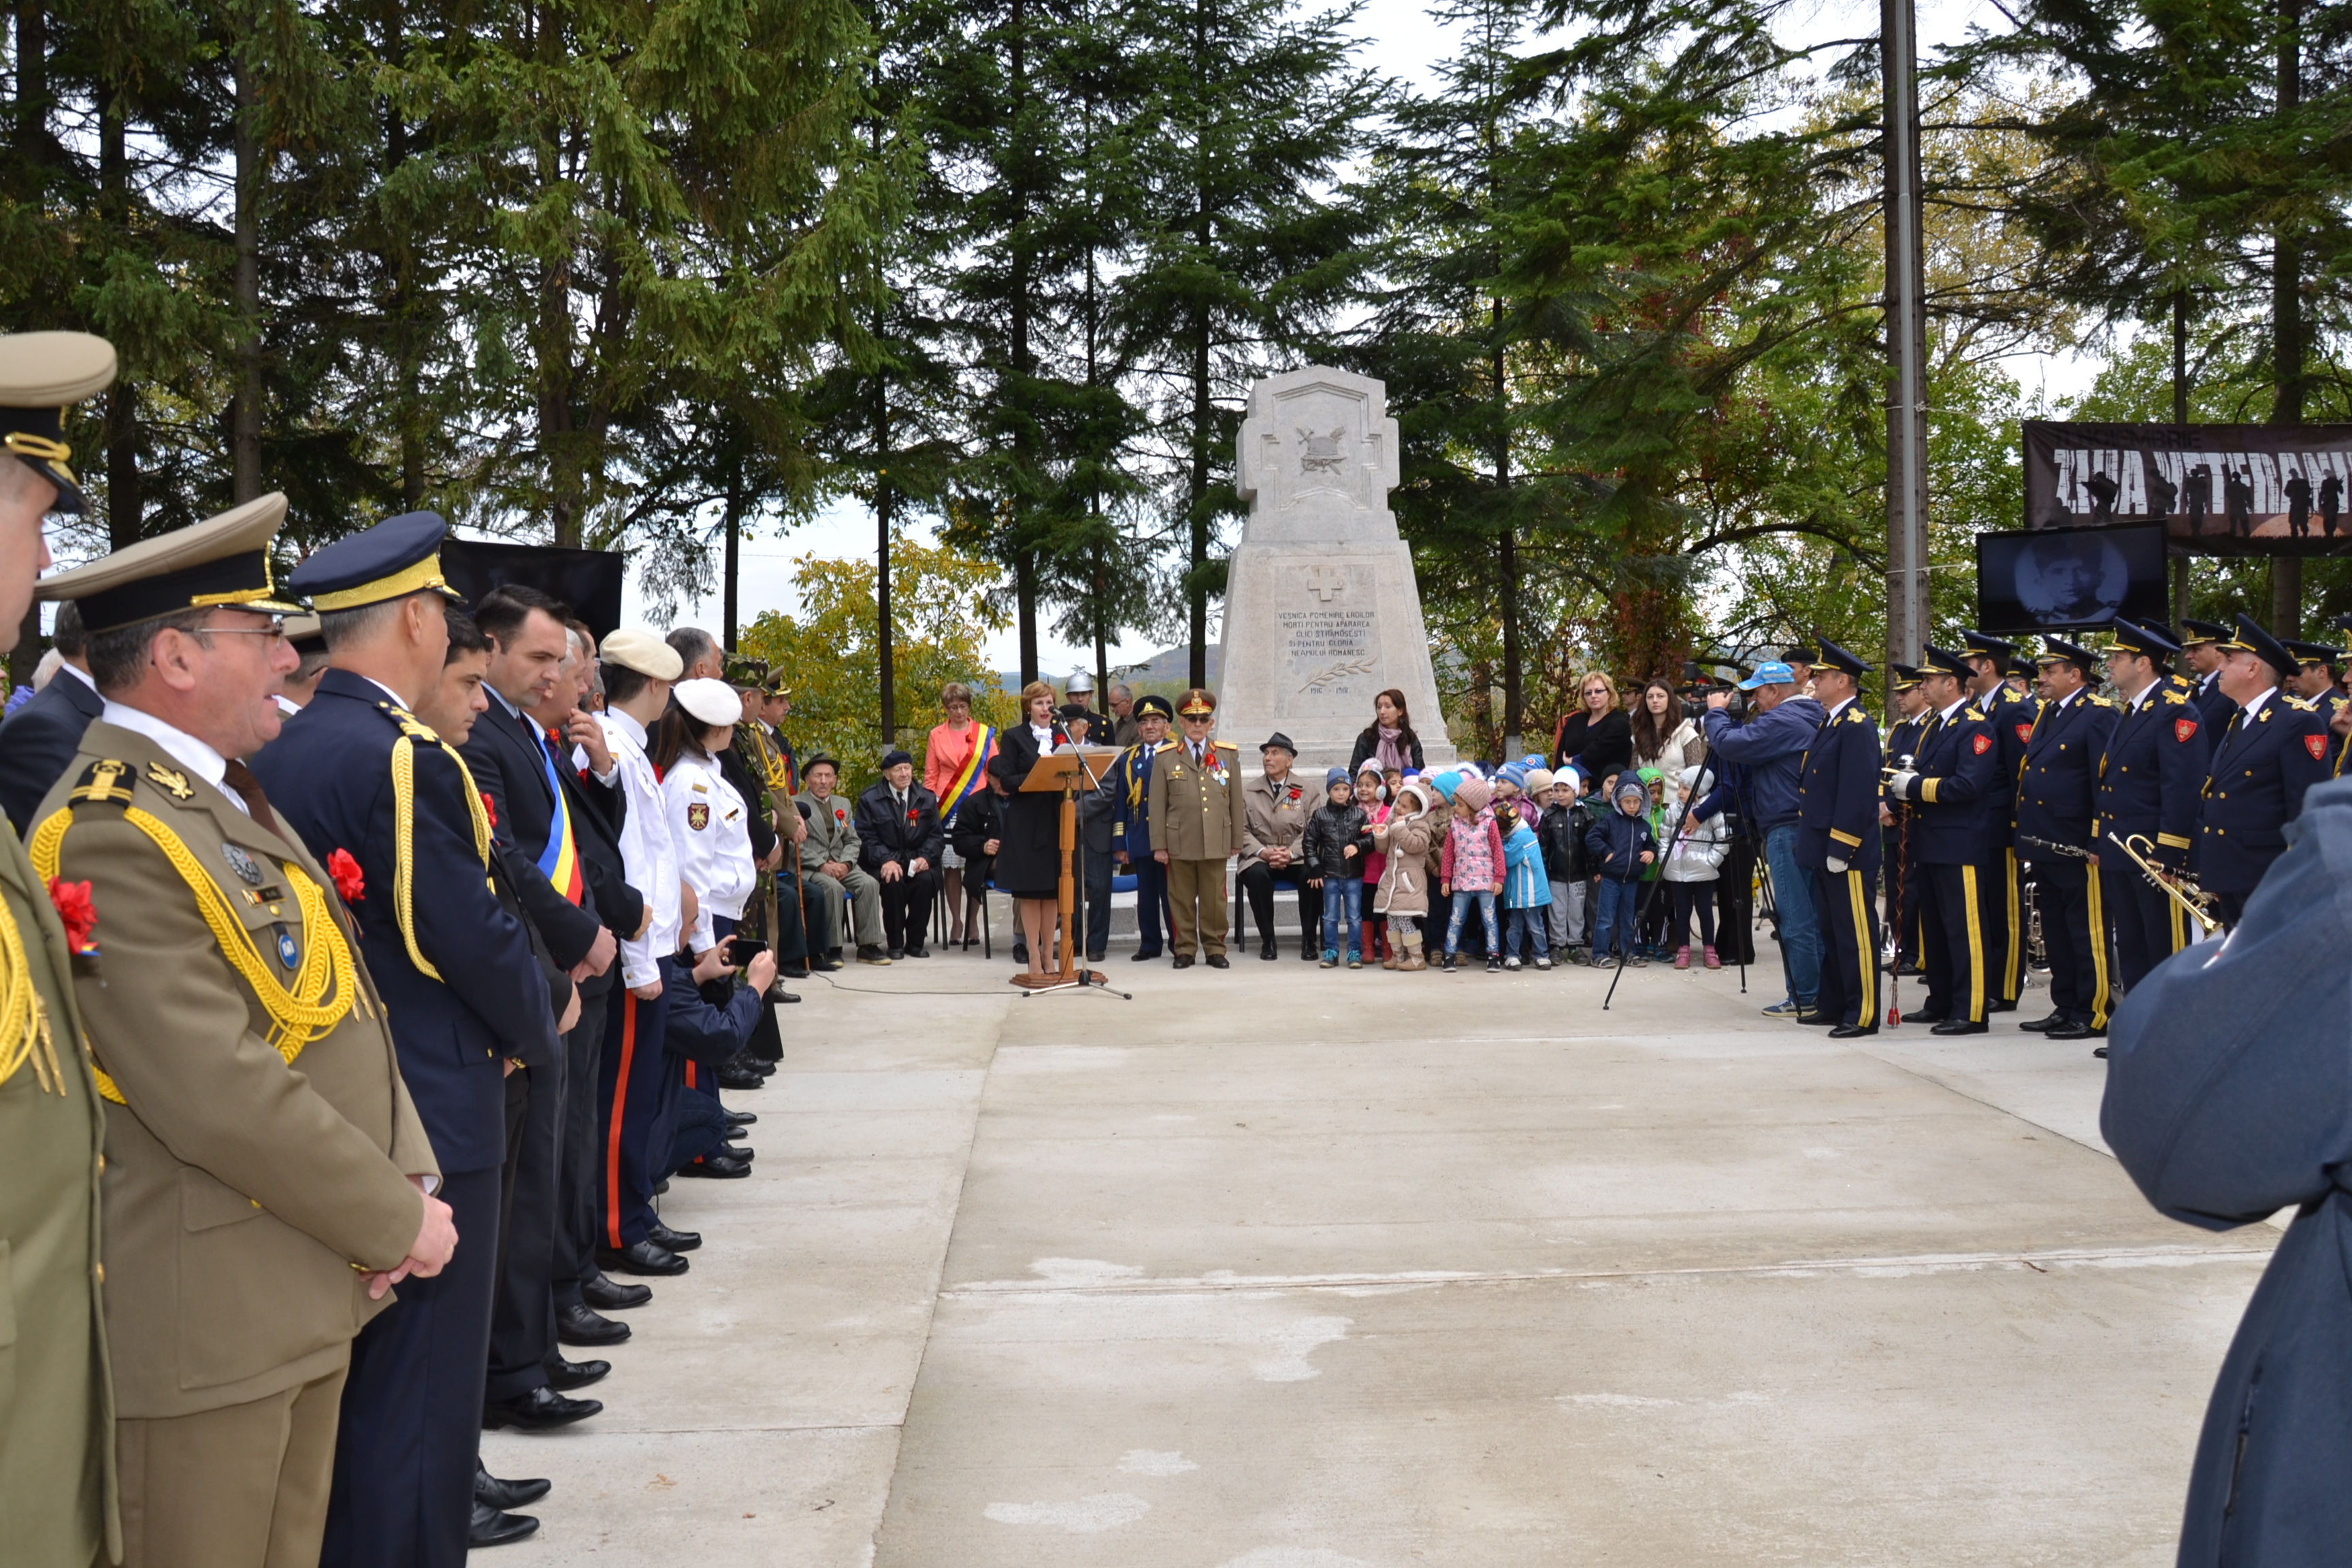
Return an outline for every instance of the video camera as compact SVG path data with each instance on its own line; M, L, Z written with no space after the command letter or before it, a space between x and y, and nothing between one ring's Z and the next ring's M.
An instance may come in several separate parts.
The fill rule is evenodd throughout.
M1728 710L1735 719L1744 718L1747 707L1746 694L1738 690L1736 680L1718 672L1724 667L1744 674L1737 665L1721 666L1706 664L1695 659L1685 659L1683 666L1683 684L1675 688L1685 717L1697 722L1706 709L1706 696L1719 689L1729 692Z

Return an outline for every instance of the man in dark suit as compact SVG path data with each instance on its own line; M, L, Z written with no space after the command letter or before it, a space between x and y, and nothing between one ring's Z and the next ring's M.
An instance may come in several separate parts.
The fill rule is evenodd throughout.
M1993 953L1987 940L1985 910L1995 891L1985 885L1988 846L2006 840L2007 821L1995 818L2005 796L1997 736L1969 685L1977 656L1929 647L1922 653L1922 688L1930 707L1911 759L1890 776L1887 789L1896 799L1913 803L1911 859L1921 869L1922 961L1927 978L1927 1005L1906 1016L1912 1022L1932 1022L1937 1035L1985 1033L1995 987Z
M2117 976L2126 994L2161 961L2189 943L2185 915L2179 904L2148 880L2117 847L2117 842L2144 839L2147 857L2174 874L2184 870L2193 842L2209 763L2210 741L2185 689L2162 677L2179 647L2156 628L2118 618L2105 656L2110 681L2122 698L2123 711L2097 763L2093 839L2107 918L2114 935Z
M551 995L522 921L501 905L487 879L495 848L486 810L462 762L409 711L410 698L436 685L449 640L437 552L446 524L431 513L407 513L315 552L288 583L315 601L333 660L313 700L253 762L279 814L322 862L352 866L364 889L352 904L367 964L385 1001L401 1069L443 1170L439 1196L451 1206L459 1239L451 1265L434 1279L404 1285L399 1303L361 1332L345 1390L322 1563L459 1568L468 1545L494 1284L501 1172L506 1153L506 1064L551 1065L559 1047Z
M1813 675L1814 694L1828 714L1806 755L1800 785L1799 863L1814 874L1823 958L1815 1011L1808 1020L1831 1025L1831 1038L1848 1038L1877 1033L1878 921L1873 896L1879 868L1880 849L1876 814L1882 776L1878 730L1858 701L1859 679L1872 667L1824 639Z
M21 838L28 830L30 815L75 756L85 729L102 712L103 702L87 671L86 647L78 605L68 600L58 605L52 641L63 662L45 686L0 725L0 806Z
M894 749L883 757L883 778L862 794L856 805L855 822L862 867L878 884L888 957L928 957L923 941L940 879L940 865L945 843L936 795L914 779L914 761L906 751Z
M2017 790L2014 818L2019 853L2032 868L2042 935L2051 968L2052 1013L2019 1026L2057 1039L2104 1038L2111 997L2107 961L2107 927L2102 887L2085 857L2096 852L2092 835L2095 771L2118 718L2114 704L2088 689L2095 656L2078 646L2053 637L2040 658L2042 708L2032 731Z
M537 590L517 585L496 588L476 607L475 622L488 646L484 710L459 752L492 808L492 835L525 910L554 960L582 989L582 1028L592 1008L601 1016L618 945L598 911L545 734L522 709L544 702L556 689L570 641L563 606ZM581 1418L585 1412L558 1393L591 1384L609 1370L609 1363L567 1363L559 1351L553 1279L566 1100L585 1091L568 1076L570 1037L552 1065L528 1073L528 1097L510 1162L514 1171L485 1385L484 1425L542 1431Z
M1987 828L1979 871L1979 912L1987 966L1988 1010L1995 1013L2014 1010L2022 991L2027 929L2013 831L2015 787L2022 767L2025 746L2040 701L2007 679L2013 673L2033 674L2030 663L2018 671L2019 645L1973 628L1963 628L1959 652L1971 671L1967 686L1972 703L1988 724L1998 764L1986 810Z
M2300 814L2304 795L2310 785L2329 776L2330 739L2325 720L2310 704L2284 691L2281 682L2299 663L2278 640L2242 613L2238 615L2232 637L2222 647L2225 658L2217 682L2237 709L2214 742L2201 813L2196 866L2199 884L2216 897L2224 923L2234 928L2249 897L2286 846L2283 829Z

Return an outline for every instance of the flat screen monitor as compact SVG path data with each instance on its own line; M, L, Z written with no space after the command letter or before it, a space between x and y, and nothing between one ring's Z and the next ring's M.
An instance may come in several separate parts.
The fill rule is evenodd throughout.
M2168 618L2168 585L2164 528L2159 524L2044 529L2015 533L1982 533L1976 536L1979 627L1989 631L2031 633L2101 628L2117 616L2162 622Z

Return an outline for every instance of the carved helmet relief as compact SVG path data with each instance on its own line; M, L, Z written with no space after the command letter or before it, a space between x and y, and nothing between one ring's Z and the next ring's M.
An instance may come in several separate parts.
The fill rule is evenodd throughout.
M1337 476L1342 472L1341 442L1346 433L1343 427L1334 427L1327 436L1298 427L1297 433L1302 445L1300 466L1301 474L1322 472Z

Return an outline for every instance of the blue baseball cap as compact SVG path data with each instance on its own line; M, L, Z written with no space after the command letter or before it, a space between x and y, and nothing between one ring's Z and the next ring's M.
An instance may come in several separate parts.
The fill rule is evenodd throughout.
M1772 660L1759 665L1748 679L1738 683L1738 690L1749 691L1769 684L1796 684L1794 670L1785 661Z

